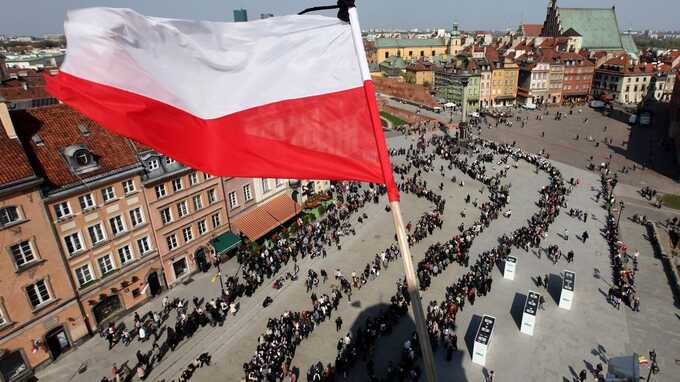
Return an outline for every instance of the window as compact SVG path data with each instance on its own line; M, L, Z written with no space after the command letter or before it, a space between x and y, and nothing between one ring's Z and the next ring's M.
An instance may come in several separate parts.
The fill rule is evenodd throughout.
M161 198L167 195L166 191L165 184L160 184L155 186L155 190L156 196L157 198Z
M173 220L170 208L166 208L160 211L160 213L161 219L163 223L163 224L167 224L171 222Z
M170 165L175 163L177 162L173 159L169 157L165 157L165 161L166 165Z
M70 206L68 202L62 202L60 203L59 203L54 206L55 212L57 219L61 219L67 217L71 215L71 211Z
M232 208L232 209L238 206L238 199L236 193L236 192L231 191L228 195L230 208Z
M87 166L91 161L91 154L86 150L79 150L75 153L74 158L76 162L79 166Z
M203 207L202 204L202 200L201 195L196 195L192 198L194 210L199 210Z
M113 236L116 236L126 231L126 227L125 226L124 221L121 215L119 215L109 219L109 221L110 225Z
M212 175L211 175L207 173L203 173L204 180L207 180L212 178Z
M425 55L423 50L420 51L420 56L423 57L425 56L423 55Z
M284 183L282 179L278 179L278 177L275 181L276 187L279 187L283 185Z
M409 51L409 57L412 57L413 55L413 51Z
M265 193L269 192L270 190L269 180L267 179L262 179L262 192Z
M434 57L436 54L435 50L432 50L431 55L432 56Z
M22 241L22 242L15 244L10 247L10 251L12 254L17 268L20 268L36 260L36 258L33 252L32 246L29 241Z
M159 167L159 163L158 159L152 159L148 161L147 162L147 168L149 171L153 171L158 169Z
M211 216L212 223L213 229L219 227L221 223L220 221L220 217L219 213L216 213Z
M172 180L172 185L174 193L175 192L181 191L183 188L182 180L181 178L177 178Z
M7 319L6 321L4 313L1 307L0 308L0 327L1 327L6 324L7 324Z
M166 239L167 245L169 250L174 250L178 246L175 233L171 235L167 236Z
M189 242L193 240L193 232L192 227L187 227L182 230L183 237L185 242Z
M133 227L136 227L144 223L144 218L140 207L134 209L129 211L130 219Z
M101 223L98 223L89 227L88 228L88 232L91 242L93 246L105 240L106 238L104 231L102 228Z
M216 194L215 189L211 189L207 191L208 202L209 204L213 204L216 200Z
M198 183L198 174L195 172L191 172L193 173L189 174L189 182L190 186L192 186Z
M91 193L89 194L83 195L79 197L79 201L81 209L82 211L88 210L95 207L95 202L92 194Z
M51 296L45 279L41 279L35 283L27 286L26 290L31 304L34 309L50 301L51 300Z
M112 185L108 187L101 190L102 196L103 199L105 203L110 201L114 199L115 197L115 191Z
M388 57L389 59L389 52L385 52L384 56L386 60Z
M247 185L243 186L244 197L246 202L252 200L252 196L251 187L248 183Z
M152 250L148 237L143 237L137 240L137 244L140 255L144 255L148 253Z
M97 262L102 276L104 276L114 271L115 269L111 256L107 254L97 259Z
M123 191L124 189L124 194L128 194L133 193L136 189L135 190L135 185L133 180L127 180L123 182L122 181Z
M205 219L201 220L200 220L197 225L198 225L198 229L199 235L202 235L206 233L207 231L207 225Z
M76 279L80 288L94 281L94 277L89 263L75 269Z
M181 218L186 215L188 214L187 202L186 201L182 201L178 203L177 204L178 217Z
M118 254L120 261L121 265L124 265L129 262L133 260L133 256L129 245L125 245L125 246L118 248Z
M82 243L80 233L76 232L76 233L71 234L64 237L64 242L68 253L72 256L77 253L84 249Z
M18 208L14 206L9 206L11 207L0 208L0 227L4 226L11 223L18 221L20 218Z

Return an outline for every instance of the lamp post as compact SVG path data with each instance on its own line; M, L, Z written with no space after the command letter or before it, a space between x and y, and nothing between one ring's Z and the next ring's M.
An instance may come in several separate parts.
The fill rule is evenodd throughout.
M617 228L619 225L622 213L623 210L625 206L624 207L624 203L621 199L619 202L619 212L617 220Z

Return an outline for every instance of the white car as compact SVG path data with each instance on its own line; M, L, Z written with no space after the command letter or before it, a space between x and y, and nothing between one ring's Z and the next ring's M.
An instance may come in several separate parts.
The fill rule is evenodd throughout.
M521 106L526 109L531 110L535 110L537 107L538 106L532 103L527 103L529 104L522 104Z
M605 102L597 100L594 100L590 102L590 107L596 109L600 109L605 107L606 106Z
M470 114L472 117L479 118L480 116L479 112L471 112Z

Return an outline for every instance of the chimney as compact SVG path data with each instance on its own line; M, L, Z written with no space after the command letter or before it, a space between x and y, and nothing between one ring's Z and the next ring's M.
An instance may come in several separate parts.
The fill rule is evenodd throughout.
M0 98L0 125L2 125L7 136L12 139L17 139L16 131L14 127L6 104L2 98Z

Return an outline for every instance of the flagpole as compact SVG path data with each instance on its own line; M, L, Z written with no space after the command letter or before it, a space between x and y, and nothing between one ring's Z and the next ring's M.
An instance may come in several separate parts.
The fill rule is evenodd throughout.
M400 204L397 196L390 195L390 205L400 250L403 262L406 282L417 332L427 379L430 382L437 382L437 375L429 335L426 324L416 276L401 213ZM349 18L355 50L359 61L359 65L364 83L364 89L371 115L371 120L381 162L382 169L388 189L394 186L392 171L387 152L384 136L378 113L374 90L370 78L370 74L366 57L356 8L352 6L348 8Z

